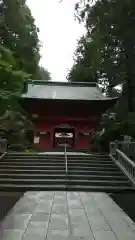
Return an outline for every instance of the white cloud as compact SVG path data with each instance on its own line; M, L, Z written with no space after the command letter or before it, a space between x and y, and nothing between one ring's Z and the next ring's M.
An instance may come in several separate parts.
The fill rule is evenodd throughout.
M61 3L59 3L59 0L27 0L27 3L31 10L34 17L36 21L36 25L39 27L40 31L39 37L41 41L43 46L41 50L42 59L41 60L41 64L46 68L52 73L52 81L65 81L68 70L71 68L73 61L72 57L76 47L76 43L78 38L84 33L84 27L77 22L74 18L74 5L77 0L65 0Z

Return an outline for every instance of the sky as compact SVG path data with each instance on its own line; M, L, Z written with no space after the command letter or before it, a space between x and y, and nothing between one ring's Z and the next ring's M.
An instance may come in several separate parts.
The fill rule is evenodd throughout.
M77 39L82 36L85 31L84 26L79 24L77 20L75 20L74 15L74 6L77 0L63 0L60 4L60 0L27 0L28 5L31 10L32 14L35 19L35 23L40 30L39 37L42 44L41 53L42 58L40 64L44 67L50 72L51 72L51 76L53 81L66 81L66 76L69 70L73 64L73 54L76 48L77 43Z

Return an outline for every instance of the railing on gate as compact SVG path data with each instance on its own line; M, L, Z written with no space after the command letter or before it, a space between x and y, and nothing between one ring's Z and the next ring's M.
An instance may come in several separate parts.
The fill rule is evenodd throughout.
M3 154L7 151L7 140L5 139L0 139L0 153Z
M124 173L132 182L135 187L135 162L132 160L135 159L135 149L133 149L133 145L135 148L135 143L133 142L121 142L117 141L115 142L111 142L110 145L110 156L112 159L120 168Z

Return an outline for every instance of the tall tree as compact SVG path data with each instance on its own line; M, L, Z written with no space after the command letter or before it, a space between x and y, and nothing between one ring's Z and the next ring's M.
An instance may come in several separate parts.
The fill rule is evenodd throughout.
M92 57L94 59L98 52L99 59L98 64L92 64L92 59L88 59L86 60L90 67L96 71L97 81L102 84L109 95L113 94L112 93L112 88L116 86L117 84L121 84L122 88L122 93L127 99L128 109L130 112L135 110L135 103L134 99L135 87L134 81L135 77L135 70L134 66L135 58L135 0L125 0L121 1L117 0L101 0L93 1L88 0L84 1L80 1L76 5L76 14L80 21L84 21L86 26L87 32L85 41L89 42L88 47L84 46L85 50L82 55L82 59L85 60L87 55L86 51L90 57L89 51L91 48L91 38L93 42L97 42L98 38L98 44L97 49L94 50ZM82 68L87 71L87 68L84 68L84 62L81 60L81 66L79 61L76 61L68 76L70 76L69 80L74 80L75 73L73 76L72 72L75 72ZM89 78L90 82L92 78Z
M21 121L15 116L20 116L21 119L24 119L21 113L22 112L18 103L18 99L22 93L24 88L24 84L27 83L28 78L36 79L38 73L38 78L42 80L43 70L41 75L39 64L40 56L39 52L40 48L40 42L38 36L38 30L35 24L30 10L26 4L26 0L1 0L0 3L0 77L0 130L4 128L4 131L12 132L12 130L16 129L16 132ZM26 124L23 129L27 130L26 129ZM46 74L50 75L46 70ZM27 119L25 118L26 121L23 122L27 123Z
M40 80L44 80L48 81L51 80L51 75L49 71L43 67L41 66L39 66L39 70L37 75L37 79Z
M88 38L87 34L86 36L81 37L79 41L78 40L78 45L74 55L74 62L73 66L70 71L67 77L68 80L71 81L77 81L81 82L84 81L88 82L91 81L95 82L98 80L97 75L98 75L99 59L100 58L98 48L98 40L93 41L93 39L92 38Z
M26 80L28 79L29 75L25 72L17 68L17 65L12 53L9 49L7 49L1 45L0 46L0 77L1 75L0 82L0 115L4 113L8 108L13 108L13 103L15 103L15 99L17 99L20 95L22 92L23 87Z
M31 14L30 10L26 4L26 0L1 0L0 3L0 14L1 18L0 33L0 43L11 50L13 53L18 65L18 68L24 70L28 73L32 75L33 79L35 75L37 70L38 64L40 58L39 51L40 46L38 36L38 30L34 23L34 20Z

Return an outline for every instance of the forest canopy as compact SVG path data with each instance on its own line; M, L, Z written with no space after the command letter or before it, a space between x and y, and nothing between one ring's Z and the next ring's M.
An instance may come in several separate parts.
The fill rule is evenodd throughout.
M82 81L91 82L95 81L102 86L107 95L112 96L119 96L120 92L121 92L122 100L124 104L125 111L133 112L135 109L135 100L134 96L135 90L135 66L134 68L135 60L135 0L98 0L94 1L87 0L83 1L78 1L75 7L75 15L79 22L85 24L86 31L85 35L80 37L77 44L76 50L74 54L74 63L67 76L68 81ZM119 85L120 86L119 90L121 91L116 91L115 87Z
M18 103L18 99L21 95L24 89L24 84L30 79L46 80L50 80L51 76L47 69L45 69L39 65L40 59L40 50L41 44L38 36L39 30L35 24L35 21L29 8L26 3L26 0L1 0L0 3L0 122L1 129L3 125L2 121L6 121L5 118L9 119L10 124L15 117L18 116L18 112L22 115L22 110ZM12 128L11 123L10 125L10 129Z

